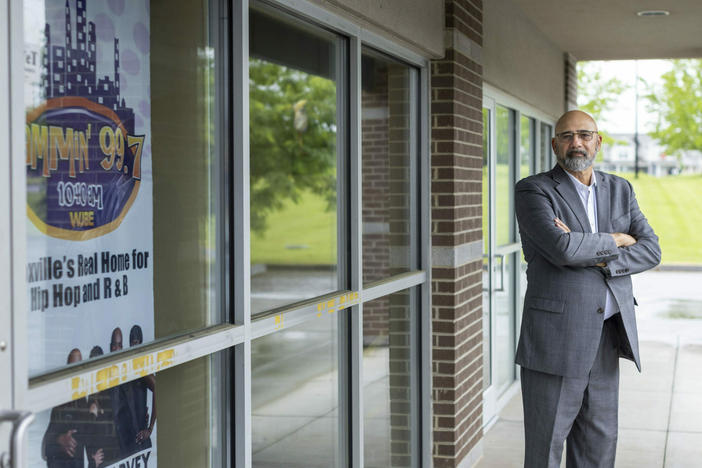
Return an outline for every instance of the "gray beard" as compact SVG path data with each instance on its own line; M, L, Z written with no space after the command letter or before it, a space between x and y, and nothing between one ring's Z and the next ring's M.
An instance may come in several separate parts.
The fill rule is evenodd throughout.
M584 158L580 157L572 157L566 154L564 158L559 158L559 160L566 169L575 172L580 172L590 168L593 164L595 158L594 154L591 158L589 155Z

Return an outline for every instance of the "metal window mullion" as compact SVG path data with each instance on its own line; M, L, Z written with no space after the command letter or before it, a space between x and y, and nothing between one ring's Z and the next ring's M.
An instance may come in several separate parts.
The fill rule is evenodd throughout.
M418 200L421 193L421 188L418 182L419 163L418 159L419 141L421 131L418 124L419 94L418 71L414 68L410 68L408 88L409 108L409 182L409 241L410 265L412 269L418 268L420 255L419 246L420 233L418 220L419 206ZM417 308L419 296L417 288L412 288L409 294L409 319L409 338L410 354L409 359L410 377L409 381L410 389L410 458L413 466L418 466L422 443L421 436L420 416L421 406L420 387L418 377L420 372L421 352L419 345L419 327L415 318L418 312Z
M508 183L508 195L509 235L509 242L516 242L517 236L516 219L514 215L514 185L519 177L521 153L521 112L518 110L509 109L511 125L510 133L513 139L510 146L510 153L508 161L509 168L508 172L509 176Z
M235 323L232 302L234 295L234 281L233 234L233 218L231 211L233 206L233 171L231 119L232 99L230 88L229 74L232 69L231 52L232 48L230 27L232 23L231 14L231 2L227 0L219 0L209 12L210 22L213 26L210 41L217 53L215 61L215 127L216 131L215 154L218 164L212 166L211 177L218 185L213 198L217 200L216 215L217 219L216 240L216 251L222 254L218 257L224 260L217 262L217 289L218 293L217 322ZM234 393L235 371L233 366L235 353L228 351L211 355L210 364L213 380L213 387L210 391L210 411L218 425L218 433L212 435L217 444L211 444L212 465L233 466L234 462L233 444L229 442L235 438L235 424L231 404Z
M532 161L530 161L530 170L531 174L535 174L541 172L540 165L540 161L542 150L543 150L541 138L541 128L542 124L540 120L535 119L534 130L535 150L532 154Z
M152 343L133 349L127 349L121 352L108 355L101 359L82 363L31 379L29 389L26 393L23 408L35 412L45 410L74 399L75 392L83 392L89 394L142 377L145 369L133 366L136 361L151 366L149 374L174 367L217 352L226 349L243 341L243 327L221 324L203 330L187 333L177 337ZM126 369L124 373L120 372L118 382L102 380L101 376L107 369ZM74 388L74 379L78 380L79 388ZM160 354L164 356L163 362L158 359Z
M426 275L420 288L419 317L419 337L418 341L420 354L419 396L421 404L420 411L420 443L419 466L428 467L432 466L432 342L431 299L431 274L432 270L431 255L431 198L430 179L431 173L429 123L430 96L429 77L429 64L425 63L420 70L419 97L419 174L420 236L419 240L420 258L420 269L424 271Z
M495 289L496 276L493 270L495 263L494 254L496 246L496 241L495 228L497 224L496 219L496 205L495 201L496 191L496 171L497 149L497 105L493 100L489 114L489 124L488 167L488 219L489 217L488 240L489 270L489 317L490 383L491 394L495 394L495 381L497 361L495 355L497 346L494 337L494 333L496 329L496 314L494 313L495 301Z
M8 1L0 0L0 58L0 112L0 186L1 190L0 195L0 342L4 344L4 348L0 353L0 375L6 376L6 381L0 390L0 409L13 409L12 398L14 386L12 367L12 362L14 343L12 339L12 286L14 281L12 265L12 225L12 206L13 196L11 148L10 104L12 97L10 81L16 67L10 67L10 16L12 12ZM0 450L6 448L3 442Z
M349 43L349 165L350 201L349 205L350 215L350 286L352 291L358 291L363 300L362 189L362 137L361 130L362 108L361 73L362 55L361 42L357 36L352 36ZM363 308L360 304L351 308L349 324L349 354L347 362L349 366L348 379L348 415L350 424L345 427L352 432L345 439L350 443L347 460L348 466L363 467L364 432L363 422Z
M7 38L8 42L5 50L9 50L9 135L10 203L11 281L11 325L13 393L13 408L24 409L27 404L26 399L28 388L28 350L26 316L26 286L25 281L26 247L26 167L24 163L25 146L24 127L25 118L23 61L24 57L23 18L23 3L19 0L9 0L9 26Z
M233 391L233 441L229 441L232 448L234 465L238 468L250 468L252 464L251 372L250 243L250 189L249 98L249 0L235 0L231 3L232 19L232 44L231 48L232 94L232 146L233 168L232 181L234 202L230 212L234 220L232 241L233 259L233 275L234 293L232 302L234 323L244 325L244 342L234 348Z
M347 290L351 282L349 265L354 261L349 256L350 229L352 229L350 216L349 173L351 169L349 158L351 153L350 143L353 133L349 126L353 104L350 80L348 74L350 65L351 45L349 39L338 37L337 42L336 77L337 85L337 196L337 290L342 291ZM351 315L348 310L343 310L337 317L337 335L338 351L337 355L338 381L337 391L339 408L338 415L338 447L336 461L337 467L347 466L351 444L348 432L350 417L350 401L351 397L350 384L352 377L351 346L353 331Z

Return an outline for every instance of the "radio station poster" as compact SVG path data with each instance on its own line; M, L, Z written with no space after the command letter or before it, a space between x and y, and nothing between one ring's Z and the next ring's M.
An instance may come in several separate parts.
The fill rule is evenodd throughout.
M27 327L31 353L27 357L30 376L154 340L152 190L150 120L150 61L149 2L117 0L24 0L27 211ZM73 400L38 415L30 430L30 467L156 467L156 412L154 406L155 376L146 374L143 378Z

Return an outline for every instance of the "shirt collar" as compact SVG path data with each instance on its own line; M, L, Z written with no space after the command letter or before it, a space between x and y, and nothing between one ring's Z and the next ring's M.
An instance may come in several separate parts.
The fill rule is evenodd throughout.
M564 169L564 171L574 183L576 189L579 190L587 191L592 188L596 185L596 175L594 170L592 174L590 186L584 184L574 176L568 171Z

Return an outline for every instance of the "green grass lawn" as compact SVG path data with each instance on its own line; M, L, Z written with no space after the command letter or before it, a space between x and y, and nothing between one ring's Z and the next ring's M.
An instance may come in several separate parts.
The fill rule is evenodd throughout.
M632 174L619 174L632 182L641 208L659 237L665 264L702 264L702 206L702 175L688 176L673 176L657 178L643 174L636 180ZM253 233L252 240L252 263L314 265L336 264L336 211L326 211L326 202L314 194L305 193L297 204L290 202L281 210L269 216L267 231L261 235ZM509 223L509 217L506 205L509 203L508 170L506 166L498 166L497 181L497 234L502 243L506 242ZM482 211L486 216L486 203ZM485 222L482 231L486 232Z
M639 179L635 179L633 174L617 174L629 180L634 187L640 207L651 225L659 237L662 253L662 264L702 264L702 196L702 175L686 175L662 177L659 178L640 173Z
M320 197L311 193L304 193L297 204L289 200L282 209L268 216L267 221L267 229L263 234L252 233L251 240L251 263L277 264L282 265L328 265L337 263L336 245L337 241L336 224L336 210L327 211L327 202Z

